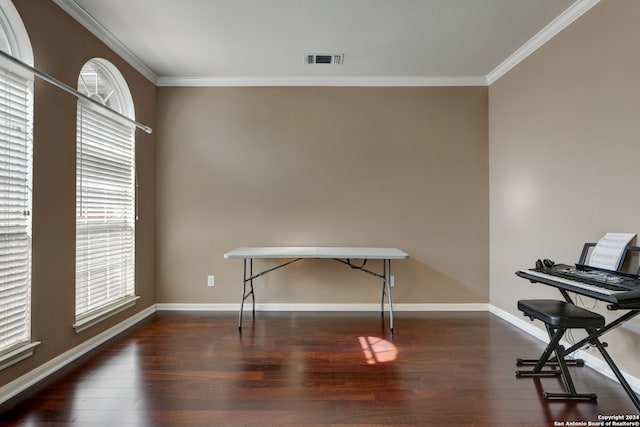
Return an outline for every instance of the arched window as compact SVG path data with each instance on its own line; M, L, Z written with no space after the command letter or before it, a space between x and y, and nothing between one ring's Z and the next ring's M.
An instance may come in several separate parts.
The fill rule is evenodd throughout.
M76 331L82 330L134 303L135 299L135 126L107 110L81 99L78 102L77 125L76 193ZM96 58L87 62L81 70L78 81L78 90L99 103L133 120L134 113L132 99L124 78L112 64L105 60Z
M32 222L31 217L32 195L32 148L33 76L17 67L6 58L0 56L0 370L30 355L36 343L31 343L31 254ZM0 0L0 50L26 63L33 64L33 55L27 33L16 9L9 0Z

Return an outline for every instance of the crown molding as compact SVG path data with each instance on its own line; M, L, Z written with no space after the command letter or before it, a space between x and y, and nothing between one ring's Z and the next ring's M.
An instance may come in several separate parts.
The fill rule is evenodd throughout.
M487 79L482 76L442 77L215 77L211 76L193 77L177 77L158 77L157 86L218 86L222 87L239 86L338 86L386 87L388 86L397 87L446 86L487 86Z
M73 0L53 0L53 2L110 48L134 68L154 84L158 82L158 76L143 62L134 54L121 42L87 12Z
M486 79L488 85L492 84L547 42L597 4L601 0L578 0L565 11L550 23L493 70L487 74Z

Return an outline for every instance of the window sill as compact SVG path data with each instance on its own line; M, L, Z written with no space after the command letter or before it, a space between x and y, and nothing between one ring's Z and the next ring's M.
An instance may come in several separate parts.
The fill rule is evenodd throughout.
M33 355L35 347L41 343L39 342L33 342L29 343L26 343L19 346L4 354L0 355L0 371Z
M141 297L138 296L130 296L109 305L105 307L85 315L80 318L76 319L76 322L73 326L76 333L79 333L126 309L135 305L137 300Z

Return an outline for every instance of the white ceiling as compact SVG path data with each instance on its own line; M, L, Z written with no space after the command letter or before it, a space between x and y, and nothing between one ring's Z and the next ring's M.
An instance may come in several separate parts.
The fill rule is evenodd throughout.
M109 45L152 81L160 85L461 85L486 85L521 60L599 1L597 0L107 0L54 0L63 9ZM344 65L305 64L305 53L344 53Z

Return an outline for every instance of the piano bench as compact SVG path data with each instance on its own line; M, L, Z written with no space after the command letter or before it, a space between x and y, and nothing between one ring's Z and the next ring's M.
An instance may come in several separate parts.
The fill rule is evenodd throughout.
M550 340L541 357L536 361L534 369L529 371L517 370L516 377L532 377L561 376L568 393L555 393L543 392L543 396L548 399L585 399L592 400L597 399L597 394L581 394L577 393L567 366L565 350L560 341L568 329L577 329L594 330L604 327L605 323L604 317L598 314L564 301L544 299L540 300L520 300L517 305L519 310L532 320L537 319L545 324ZM549 363L557 364L560 370L543 370L544 366ZM549 360L552 353L556 354L554 360ZM524 359L518 359L519 365Z
M562 327L568 329L576 328L587 329L596 329L604 326L605 320L603 316L572 304L562 301L541 299L543 300L522 300L518 301L518 309L533 320L534 318L540 320L546 324L556 328Z

